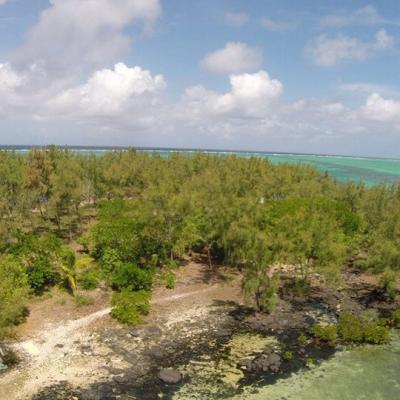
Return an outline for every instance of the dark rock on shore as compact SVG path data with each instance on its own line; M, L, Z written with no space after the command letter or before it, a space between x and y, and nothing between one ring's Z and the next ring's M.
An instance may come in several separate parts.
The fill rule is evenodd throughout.
M8 368L7 367L7 365L6 367L4 360L3 362L5 355L5 353L1 347L0 348L0 372Z
M253 359L240 361L238 365L239 369L244 369L248 373L255 374L268 372L273 373L278 373L280 370L282 362L282 359L280 355L276 353L265 354L261 354Z
M173 369L162 369L159 373L159 377L164 383L171 384L175 384L179 383L182 379L183 378L181 372L178 371Z

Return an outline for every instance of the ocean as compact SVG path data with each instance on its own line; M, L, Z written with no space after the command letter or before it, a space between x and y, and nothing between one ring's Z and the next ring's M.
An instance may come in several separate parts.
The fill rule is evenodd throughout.
M192 149L140 148L139 146L138 151L166 156L177 152L190 154L195 152L199 152L216 155L234 155L247 158L254 157L269 159L272 163L305 164L311 165L326 173L327 172L339 181L347 181L362 182L368 185L373 185L381 183L391 183L400 182L400 159L392 159L365 157L330 155L285 153L271 152L243 151L210 150ZM124 148L100 147L83 147L78 146L69 148L83 154L96 154L100 155L109 150ZM20 153L25 153L32 147L10 146L0 146L0 149L13 150Z

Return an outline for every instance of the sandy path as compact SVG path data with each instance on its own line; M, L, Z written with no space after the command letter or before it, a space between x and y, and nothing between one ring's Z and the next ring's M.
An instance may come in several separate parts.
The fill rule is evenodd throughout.
M43 328L34 338L13 344L13 349L19 353L26 354L33 361L40 362L46 359L50 354L54 353L54 348L58 346L64 349L69 342L74 341L76 331L80 335L84 329L94 322L107 315L111 312L111 308L106 308L76 320L63 322L60 324L50 324ZM215 289L218 285L213 286L198 290L154 299L151 302L152 305L161 304L211 291Z
M30 398L31 395L41 388L55 381L67 380L72 383L82 380L82 370L96 371L96 374L92 374L87 379L87 383L102 378L104 373L99 365L97 357L92 357L86 365L80 365L75 362L71 363L69 359L80 352L79 347L91 345L94 339L91 328L95 322L110 314L111 308L105 308L78 319L49 324L46 325L36 332L32 333L30 338L16 343L11 347L22 357L22 362L18 368L5 374L0 377L0 399L15 400ZM212 285L201 289L155 298L151 301L151 305L159 305L217 290L219 285Z

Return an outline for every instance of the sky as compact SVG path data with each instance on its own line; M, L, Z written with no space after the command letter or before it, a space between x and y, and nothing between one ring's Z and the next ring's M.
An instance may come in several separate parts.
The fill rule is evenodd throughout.
M0 145L26 145L41 144L200 148L400 157L400 2L396 0L363 1L353 0L101 0L0 0Z

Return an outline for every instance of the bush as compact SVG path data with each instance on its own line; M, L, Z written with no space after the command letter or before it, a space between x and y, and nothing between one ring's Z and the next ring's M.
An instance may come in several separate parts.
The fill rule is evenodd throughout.
M86 306L94 304L94 300L92 298L80 295L76 295L74 299L75 299L75 303L77 306L78 307Z
M297 341L298 339L299 344L303 345L307 344L308 340L307 336L303 335L305 334L300 334L302 335L298 336Z
M387 343L389 339L389 329L384 326L380 326L379 323L375 322L366 322L368 323L364 323L363 328L364 342L374 344L380 344Z
M139 267L133 263L123 263L117 266L111 276L111 282L114 289L119 290L126 288L137 291L138 290L150 290L152 286L153 276L152 271L144 269Z
M55 271L50 261L45 257L39 259L27 268L29 286L33 289L36 294L42 293L45 289L56 284L60 279L59 272Z
M356 316L350 313L344 313L339 317L338 330L339 337L345 342L352 343L362 343L381 344L386 343L389 339L389 334L390 332L388 328L382 325L380 320Z
M292 351L286 351L282 354L282 358L287 361L288 361L292 360L294 356Z
M78 277L78 283L81 288L85 290L92 290L97 288L99 284L99 278L97 272L93 270L84 270Z
M317 325L313 325L310 329L310 333L317 338L322 340L330 344L330 345L334 345L336 342L338 335L337 329L336 325L325 325L315 324Z
M385 270L382 276L381 281L382 288L383 290L389 298L390 300L394 301L397 295L396 278L396 273L393 271L389 269L386 270Z
M46 290L47 288L56 284L61 280L56 266L61 246L61 242L56 238L52 236L47 236L41 237L37 235L18 232L15 236L14 241L9 250L10 254L14 255L17 259L22 260L28 275L28 281L30 286L37 295Z
M28 277L25 272L23 267L14 256L5 256L0 258L0 337L8 332L8 328L18 324L23 320L25 308L25 304L28 298L29 292Z
M311 286L309 280L306 278L296 278L294 284L292 288L293 294L300 297L304 297L308 296L311 290Z
M351 342L358 343L363 343L363 327L361 322L359 318L350 313L346 312L340 315L338 326L338 332L339 336L343 341L353 343Z
M394 327L399 328L400 330L400 309L399 309L392 312L392 319Z
M150 297L150 293L143 290L134 292L128 289L124 289L120 292L114 293L112 300L112 305L113 307L111 313L112 317L125 324L134 325L140 324L144 315L147 315L150 309L150 305L149 301Z
M175 286L176 281L176 277L174 273L172 271L168 271L165 276L165 284L166 288L171 289L173 289Z
M117 250L110 248L105 248L102 255L101 260L101 265L103 268L105 272L110 273L115 270L119 264L120 266L121 262L121 261Z

